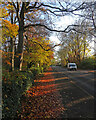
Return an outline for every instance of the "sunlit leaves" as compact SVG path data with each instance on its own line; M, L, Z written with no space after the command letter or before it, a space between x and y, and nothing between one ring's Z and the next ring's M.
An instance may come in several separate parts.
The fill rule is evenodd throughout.
M7 9L11 11L14 11L14 6L9 4L7 5L9 6L6 6Z
M2 54L3 66L7 65L10 66L11 64L10 59L11 61L10 56L11 55L13 54L10 52L8 52L2 51Z
M8 11L4 8L0 8L0 18L7 17L8 15Z
M51 60L53 57L53 51L50 50L48 51L43 50L46 49L46 50L50 48L49 44L50 46L50 41L49 40L45 40L45 39L41 37L35 38L37 37L33 37L33 38L28 40L25 45L26 47L26 51L24 53L24 61L28 62L32 62L36 64L39 63L42 67L43 64L47 64L49 66L51 64ZM42 46L43 47L40 46L41 44Z
M13 5L8 4L4 2L2 2L0 8L0 18L5 18L9 16L11 11L12 13L14 10L14 9Z
M17 36L19 27L17 27L19 26L15 24L11 24L8 20L2 20L2 26L3 28L2 29L3 33L2 31L3 35L3 38L5 34L7 37L11 37L12 38Z

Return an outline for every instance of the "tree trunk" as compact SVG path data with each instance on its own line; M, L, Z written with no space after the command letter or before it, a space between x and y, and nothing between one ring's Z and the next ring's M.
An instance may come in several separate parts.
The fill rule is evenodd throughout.
M15 49L14 44L14 40L13 38L13 42L12 51L12 71L14 71L14 58L15 51L14 47Z
M79 40L79 36L77 34L77 49L78 47L77 56L77 62L80 63L80 53L81 51L80 52L80 47L79 43L80 45Z
M86 46L84 41L84 48L83 59L84 61L85 55L85 46Z
M23 58L23 53L24 41L23 37L24 29L24 1L21 9L20 17L19 26L19 32L18 37L19 41L18 39L17 53L18 57L16 61L16 67L20 69L18 70L22 70Z
M14 71L14 38L10 38L10 52L12 53L11 56L11 71ZM13 24L13 11L11 14L11 24Z
M19 24L19 29L18 40L19 38L18 43L16 55L18 56L16 59L15 65L20 71L22 69L23 57L23 48L24 44L23 35L24 30L23 32L23 27L24 27L22 23Z
M14 71L14 51L15 53L14 48L14 39L11 38L10 41L11 47L10 52L11 50L11 71Z

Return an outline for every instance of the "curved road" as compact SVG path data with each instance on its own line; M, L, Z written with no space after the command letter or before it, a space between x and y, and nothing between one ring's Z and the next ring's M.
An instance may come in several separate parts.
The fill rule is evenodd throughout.
M94 96L96 93L96 91L94 89L94 85L95 81L94 76L94 71L90 70L84 70L70 71L66 71L68 70L59 66L52 66L53 70L54 70L53 74L55 78L55 82L58 90L60 93L62 97L62 101L64 106L66 110L61 116L63 118L65 118L67 114L67 118L92 118L96 117L94 115Z

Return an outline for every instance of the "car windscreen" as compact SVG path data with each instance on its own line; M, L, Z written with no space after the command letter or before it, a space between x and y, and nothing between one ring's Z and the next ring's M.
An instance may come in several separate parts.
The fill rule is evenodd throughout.
M73 67L77 66L72 64L68 66L71 67L72 66Z

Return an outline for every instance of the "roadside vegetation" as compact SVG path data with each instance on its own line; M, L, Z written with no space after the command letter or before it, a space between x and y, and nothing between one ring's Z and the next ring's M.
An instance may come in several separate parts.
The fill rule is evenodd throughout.
M96 57L94 56L90 56L92 57L88 57L81 61L78 67L81 69L87 69L88 71L88 69L92 70L96 70Z
M16 67L14 67L14 70L11 69L12 61L11 62L12 52L10 52L10 46L7 45L7 50L5 45L5 47L3 47L2 56L3 63L2 72L2 93L3 107L2 105L3 118L17 118L18 114L22 111L21 108L21 101L26 93L27 90L32 86L34 86L34 81L39 74L45 72L43 71L47 70L51 63L51 59L53 58L53 51L51 51L51 50L47 52L43 50L40 46L32 43L31 42L29 47L27 43L27 47L29 48L24 49L24 57L23 61L22 70L20 70ZM27 52L28 49L30 49L30 47L32 44L31 51L33 52ZM46 44L50 44L51 43L45 42ZM15 60L17 57L19 56L15 56ZM6 44L5 42L2 44ZM44 44L43 45L44 47ZM46 48L46 45L45 46Z
M37 33L36 34L37 28L30 27L32 28L27 28L26 33L25 31L24 36L23 41L24 39L23 48L22 46L22 42L18 40L20 40L21 35L19 35L19 26L15 24L14 17L13 15L15 14L14 7L11 5L7 3L2 4L4 5L2 9L3 14L1 15L6 19L2 19L2 27L3 25L2 32L2 50L0 50L0 53L2 53L2 103L3 101L2 110L2 118L6 119L10 118L13 119L18 118L18 115L22 112L21 103L22 99L23 99L26 92L30 87L34 86L34 81L39 74L45 72L43 71L47 70L51 63L51 61L53 57L53 50L51 50L52 42L50 42L50 40L46 38L48 34L46 34L46 29L43 33L43 30L39 28ZM36 17L37 14L34 13L34 17ZM31 17L31 13L27 16ZM22 52L19 51L21 50ZM21 49L22 47L22 51Z

